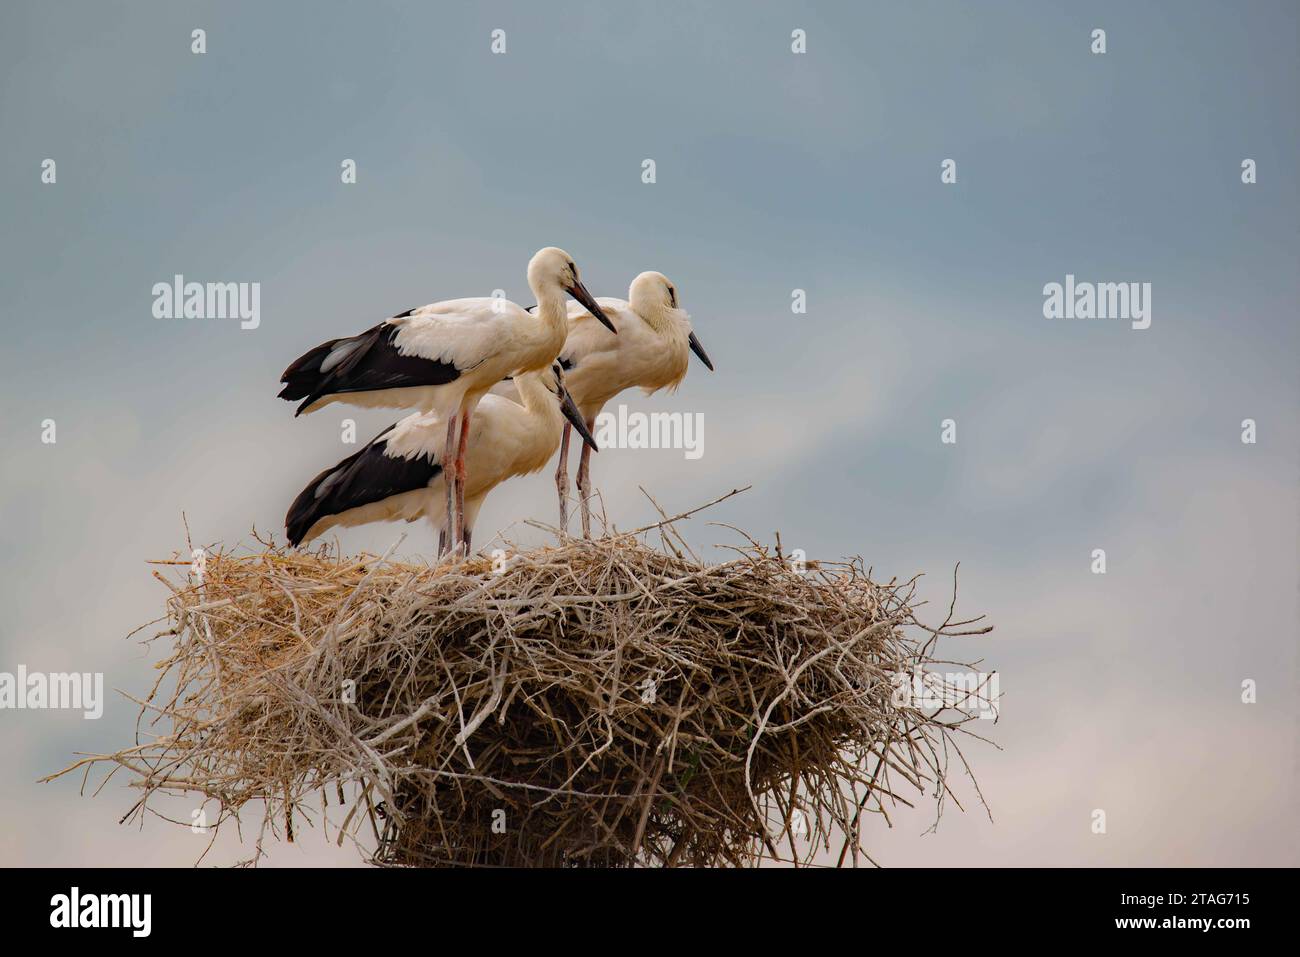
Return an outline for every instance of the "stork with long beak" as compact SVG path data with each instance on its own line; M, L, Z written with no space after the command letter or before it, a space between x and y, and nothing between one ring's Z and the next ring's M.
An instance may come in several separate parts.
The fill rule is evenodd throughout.
M286 531L291 545L304 543L337 526L349 527L379 521L428 519L445 543L450 527L445 506L444 425L436 413L416 413L391 426L360 451L317 475L297 497L286 515ZM558 363L549 368L522 374L514 379L521 402L497 395L486 395L477 408L465 449L466 484L465 544L468 549L475 520L487 495L507 479L543 469L558 445L566 418L592 449L595 444L564 384L563 374Z
M675 285L662 273L650 271L639 274L630 285L628 299L597 298L598 311L570 302L568 309L568 337L559 357L566 373L566 383L590 431L595 428L595 419L606 403L625 389L639 387L649 394L665 388L674 391L685 377L691 351L712 371L714 366L692 328L690 317L681 307ZM555 478L559 498L561 530L568 529L568 484L567 461L570 430L566 427L560 446L560 456ZM584 537L590 537L590 505L589 448L583 448L577 477ZM609 324L610 319L619 335L612 337L598 323ZM511 395L510 383L500 383L493 391Z
M438 302L401 312L358 335L329 341L304 354L284 372L280 397L300 402L296 414L309 413L337 401L365 407L412 408L435 415L447 431L441 461L448 464L452 480L444 484L452 547L465 546L465 457L472 415L482 396L505 377L550 367L568 336L566 296L571 296L610 331L615 328L582 283L573 258L559 248L547 247L535 254L528 264L527 281L538 303L535 314L504 298L469 298Z

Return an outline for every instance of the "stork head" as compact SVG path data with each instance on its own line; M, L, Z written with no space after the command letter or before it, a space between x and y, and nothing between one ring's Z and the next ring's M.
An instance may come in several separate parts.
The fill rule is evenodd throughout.
M527 274L530 287L540 303L559 300L566 294L571 296L614 333L615 328L596 302L580 279L578 269L572 257L565 251L556 247L545 247L537 252L530 261Z
M575 402L565 387L563 370L560 362L556 361L546 370L539 372L539 377L546 388L556 399L564 416L579 434L584 442L594 451L600 451L587 426Z
M666 323L681 322L690 331L689 317L681 308L675 285L664 274L654 271L646 271L638 275L631 284L629 290L629 303L633 311L645 318L655 328L661 331ZM691 349L712 372L713 365L692 329L689 333L688 343Z
M629 303L634 311L643 316L656 316L670 309L679 309L676 289L670 280L658 271L646 271L638 275L632 282L629 288Z

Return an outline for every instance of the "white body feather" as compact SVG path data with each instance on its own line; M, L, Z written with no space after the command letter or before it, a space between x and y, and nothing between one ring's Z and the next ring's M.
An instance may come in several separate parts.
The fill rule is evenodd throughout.
M497 486L512 477L536 472L544 467L558 446L565 421L557 400L541 379L549 370L519 376L521 402L498 395L486 395L479 404L471 422L466 455L465 507L466 527L470 529L486 497ZM320 519L309 530L302 541L307 542L335 526L352 527L379 521L414 521L426 516L437 531L446 530L444 471L437 474L425 488L404 493ZM446 435L446 418L437 413L417 413L400 420L386 438L385 456L408 458L421 455L441 465Z
M579 303L569 303L567 314L568 334L560 355L574 364L565 374L565 384L585 419L590 423L609 400L626 389L641 388L649 395L661 389L675 390L685 376L689 363L689 340L692 330L689 315L683 310L664 305L657 308L642 307L647 315L637 312L627 300L598 297L596 302L615 325L618 335L612 335ZM511 382L499 382L492 390L495 394L513 397L518 395Z
M433 303L414 310L411 315L387 320L385 324L397 327L394 343L400 353L452 364L463 372L456 380L444 384L325 395L303 410L311 413L334 402L369 408L414 408L448 417L463 407L472 409L476 400L506 376L548 366L563 345L566 327L563 300L551 301L533 315L509 300L477 297ZM354 344L344 341L322 362L322 372L344 360Z

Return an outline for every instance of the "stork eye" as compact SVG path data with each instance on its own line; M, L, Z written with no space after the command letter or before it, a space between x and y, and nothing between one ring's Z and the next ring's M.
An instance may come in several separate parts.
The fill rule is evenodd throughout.
M670 285L667 287L670 300L670 305L676 309L677 303L675 289Z

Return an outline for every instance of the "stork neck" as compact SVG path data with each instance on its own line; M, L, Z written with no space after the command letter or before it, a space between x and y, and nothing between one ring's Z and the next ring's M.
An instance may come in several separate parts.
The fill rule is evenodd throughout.
M552 361L561 350L567 336L567 313L566 302L563 296L539 296L536 312L537 323L533 330L534 344L537 348L538 365Z
M566 328L567 322L567 303L565 298L562 294L558 295L549 293L538 297L538 307L536 313L545 325L551 327Z
M664 308L658 303L639 304L635 310L654 331L660 334L666 334L669 330L671 324Z
M538 411L546 400L550 393L541 382L539 376L533 372L516 375L514 380L522 405L531 412Z
M658 334L670 339L681 339L685 341L686 336L679 320L679 310L658 302L639 304L633 307L651 329Z
M522 404L529 415L537 418L558 420L561 415L556 398L542 382L539 374L535 372L521 374L515 377L515 384Z

